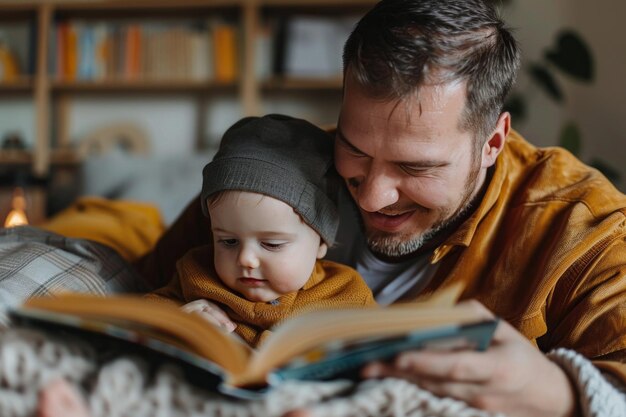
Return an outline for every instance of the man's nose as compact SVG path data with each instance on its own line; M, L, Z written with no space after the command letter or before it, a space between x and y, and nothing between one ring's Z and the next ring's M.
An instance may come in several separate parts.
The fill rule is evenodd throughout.
M359 179L354 180L356 187L356 197L358 205L364 210L370 212L375 212L398 202L399 196L397 181L386 173L384 169L379 168L372 166L366 174Z
M250 269L254 269L259 267L259 259L254 250L247 246L242 246L242 247L239 253L238 260L239 266Z

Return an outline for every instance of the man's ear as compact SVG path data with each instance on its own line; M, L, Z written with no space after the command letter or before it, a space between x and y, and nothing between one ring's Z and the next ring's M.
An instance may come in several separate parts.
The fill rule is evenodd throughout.
M327 253L328 247L326 243L322 242L321 241L319 248L318 247L317 259L322 259Z
M498 119L496 126L489 138L482 147L481 161L482 159L482 168L490 168L495 162L499 154L504 148L506 138L510 131L511 117L509 112L503 112Z

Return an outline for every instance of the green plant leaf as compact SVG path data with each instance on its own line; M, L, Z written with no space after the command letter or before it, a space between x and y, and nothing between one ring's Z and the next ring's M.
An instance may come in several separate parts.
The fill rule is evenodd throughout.
M504 105L504 111L508 111L511 115L514 120L525 120L527 113L526 99L520 94L513 94L508 97Z
M536 64L531 64L529 71L532 78L546 93L556 101L560 103L564 101L562 92L556 81L550 72L544 67L540 65Z
M593 159L590 164L593 167L597 169L604 175L612 182L616 185L620 180L621 176L618 170L611 166L605 162L599 159Z
M593 80L594 74L593 58L590 50L583 40L577 33L572 30L563 30L557 36L557 43L556 48L545 52L545 58L551 63L565 73L580 80L589 82Z
M576 156L579 156L581 151L582 146L580 130L576 124L572 122L569 122L562 127L559 138L558 145L568 150Z

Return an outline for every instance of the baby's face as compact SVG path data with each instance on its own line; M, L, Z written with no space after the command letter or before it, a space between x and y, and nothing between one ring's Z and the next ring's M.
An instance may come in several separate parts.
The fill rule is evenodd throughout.
M315 231L301 220L291 207L282 201L255 193L235 191L228 191L223 194L217 202L209 206L215 250L214 262L217 274L224 284L242 295L248 300L258 302L266 302L274 300L282 295L296 291L302 288L312 273L316 259L323 257L326 252L326 246Z

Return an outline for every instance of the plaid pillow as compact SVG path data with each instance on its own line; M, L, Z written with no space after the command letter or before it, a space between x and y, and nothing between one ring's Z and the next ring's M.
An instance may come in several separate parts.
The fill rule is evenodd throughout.
M84 239L69 238L31 226L0 229L0 307L4 310L8 307L19 304L28 297L50 295L63 291L85 292L98 294L146 292L146 288L141 279L134 271L131 265L112 249L102 244ZM0 325L6 325L6 315L0 312Z

